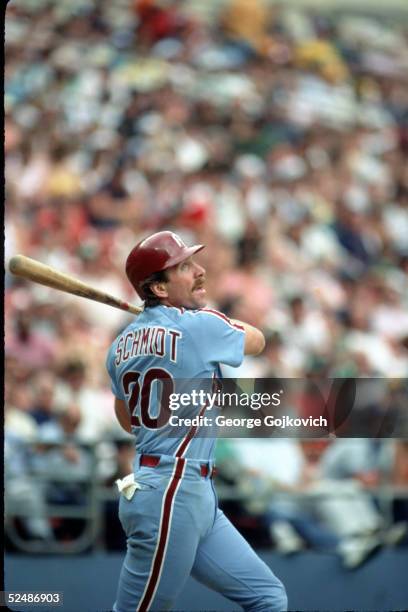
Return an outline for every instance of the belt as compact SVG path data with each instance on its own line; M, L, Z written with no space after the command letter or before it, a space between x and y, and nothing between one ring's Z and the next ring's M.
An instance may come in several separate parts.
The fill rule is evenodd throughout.
M140 465L146 467L152 467L154 468L158 466L160 461L160 456L146 455L142 455L140 459ZM200 465L200 472L202 477L207 478L207 477L214 478L217 472L217 468L215 466L211 468L208 463L204 463Z

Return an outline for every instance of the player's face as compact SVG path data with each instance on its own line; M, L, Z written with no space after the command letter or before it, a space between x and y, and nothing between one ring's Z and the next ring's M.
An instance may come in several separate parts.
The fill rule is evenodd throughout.
M168 269L167 272L168 281L166 284L166 288L168 296L164 302L174 306L180 306L191 309L202 308L207 302L206 291L204 287L205 281L205 269L195 262L193 258L191 256L176 266Z

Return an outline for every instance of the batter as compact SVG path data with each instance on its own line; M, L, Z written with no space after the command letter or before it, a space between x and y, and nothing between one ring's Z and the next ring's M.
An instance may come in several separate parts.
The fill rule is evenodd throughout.
M136 452L134 472L118 483L120 490L119 518L127 536L127 552L121 572L114 612L126 612L173 609L189 575L238 604L245 610L283 612L288 608L284 586L219 509L213 482L215 436L200 435L199 426L186 427L176 435L170 423L169 394L182 391L187 381L207 379L211 381L218 376L220 363L235 367L241 364L244 354L256 355L264 349L264 338L261 331L244 322L232 320L214 309L206 308L205 271L194 259L194 254L202 249L203 245L187 247L178 235L165 231L154 234L136 245L127 258L126 273L135 290L145 301L145 309L116 339L108 350L107 365L115 398L115 412L122 427L135 436ZM186 408L184 416L204 416L208 406L204 405L193 409Z

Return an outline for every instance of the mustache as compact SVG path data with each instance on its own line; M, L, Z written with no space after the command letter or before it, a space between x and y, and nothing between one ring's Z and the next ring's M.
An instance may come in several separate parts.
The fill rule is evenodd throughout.
M193 286L193 290L198 289L204 287L205 283L205 278L196 282Z

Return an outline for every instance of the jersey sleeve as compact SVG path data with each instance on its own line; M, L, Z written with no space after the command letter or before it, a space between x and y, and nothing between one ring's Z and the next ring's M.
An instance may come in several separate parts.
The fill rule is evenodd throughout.
M243 327L232 322L228 317L216 310L205 308L190 313L189 330L197 349L206 363L214 365L220 363L226 364L237 368L242 362L244 355L245 331Z
M111 389L113 394L118 398L122 400L126 399L123 391L120 387L117 381L117 370L114 363L114 356L113 345L108 352L106 363L106 367L111 380Z

